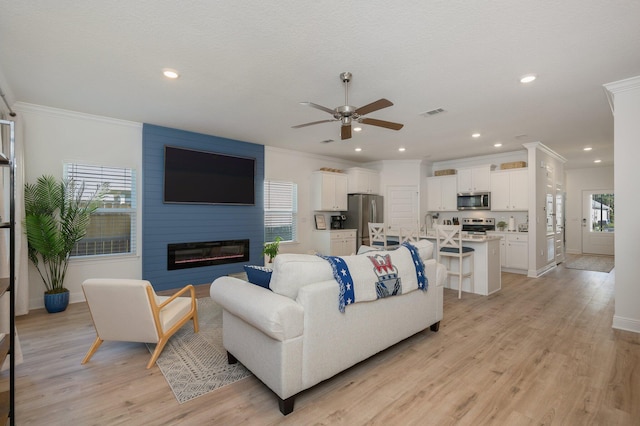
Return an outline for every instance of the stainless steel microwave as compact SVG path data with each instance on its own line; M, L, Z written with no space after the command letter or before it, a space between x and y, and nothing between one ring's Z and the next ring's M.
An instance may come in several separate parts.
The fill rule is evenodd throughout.
M469 193L457 193L457 210L490 210L491 206L491 199L490 192L473 192Z

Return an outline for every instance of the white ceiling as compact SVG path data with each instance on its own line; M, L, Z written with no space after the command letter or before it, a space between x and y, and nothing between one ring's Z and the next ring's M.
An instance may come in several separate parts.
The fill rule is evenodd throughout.
M568 159L567 168L591 167L598 157L604 166L613 164L613 118L602 84L640 75L640 1L620 0L460 1L318 1L310 0L235 2L209 1L105 0L2 1L0 17L0 84L9 102L23 102L160 125L273 146L334 156L360 162L406 158L439 161L498 152L493 143L501 141L503 152L521 149L521 143L539 141ZM325 112L298 104L306 100L332 108L344 104L344 89L338 75L345 70L353 73L348 104L359 107L384 97L396 104L366 116L405 124L400 132L367 125L349 141L340 141L340 123L333 122L292 130L291 125L332 118ZM172 82L160 75L163 68L178 69L182 77ZM531 85L520 84L519 77L532 72L539 76ZM426 118L422 113L441 107L447 112ZM479 139L471 139L473 131L483 134ZM581 149L586 146L594 147L589 154Z

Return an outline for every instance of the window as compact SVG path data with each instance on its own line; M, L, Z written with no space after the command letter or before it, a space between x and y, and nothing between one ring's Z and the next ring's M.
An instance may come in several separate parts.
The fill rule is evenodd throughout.
M87 235L77 243L71 254L71 257L122 254L136 254L136 187L135 170L126 168L85 165L71 163L64 166L64 178L84 183L88 197L102 183L109 183L109 191L100 206L92 215Z
M591 232L614 232L615 227L614 222L615 215L614 212L614 194L608 193L591 194Z
M297 212L297 185L291 182L275 181L264 181L265 241L266 242L273 242L277 236L282 237L282 241L295 241L297 236L296 234Z

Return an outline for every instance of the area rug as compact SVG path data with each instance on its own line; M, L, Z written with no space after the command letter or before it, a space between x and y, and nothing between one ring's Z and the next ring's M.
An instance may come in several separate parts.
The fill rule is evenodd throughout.
M565 265L566 268L573 269L585 270L603 272L610 272L615 266L614 256L598 255L580 255L567 261Z
M181 404L212 391L240 380L252 374L240 363L228 365L226 352L223 347L222 340L222 308L209 298L198 299L199 332L194 334L192 322L185 324L179 331L174 334L166 345L157 361L158 366L166 379L177 400ZM151 354L155 348L155 344L146 344Z

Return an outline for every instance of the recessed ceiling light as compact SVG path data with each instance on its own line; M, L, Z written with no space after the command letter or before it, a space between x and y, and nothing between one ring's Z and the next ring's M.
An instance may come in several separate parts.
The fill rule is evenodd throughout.
M361 152L362 150L362 148L358 147L356 148L355 149L356 152Z
M591 151L592 149L592 147L586 147L582 149L585 151Z
M521 76L520 82L523 83L530 83L536 80L537 76L534 74L529 74L522 77Z
M363 129L360 127L355 127L354 126L353 131L358 132L359 132Z
M596 159L595 161L594 159L594 163L599 163L602 161L600 159Z
M474 138L478 138L482 135L479 133L473 133L471 136Z
M179 76L178 72L176 70L170 69L166 68L168 69L163 69L163 75L168 78L173 79L177 79Z
M495 142L494 147L498 148L502 146L502 143L496 143Z
M398 150L400 152L405 152L406 149L404 147L400 147Z

